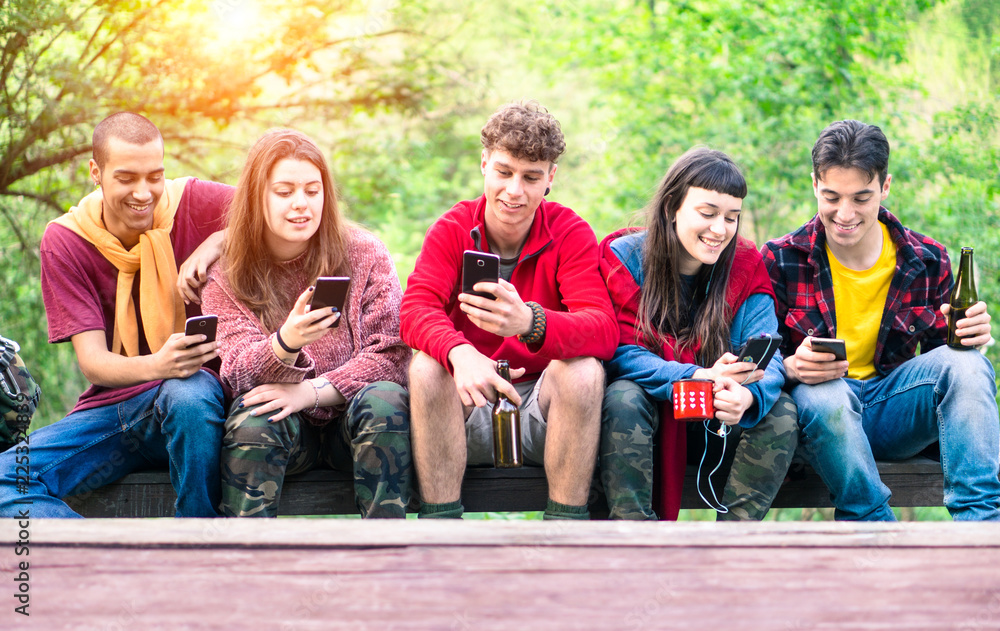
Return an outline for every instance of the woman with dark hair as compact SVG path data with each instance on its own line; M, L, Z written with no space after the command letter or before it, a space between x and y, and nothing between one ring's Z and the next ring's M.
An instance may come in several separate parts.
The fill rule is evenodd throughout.
M787 395L779 396L784 377L780 353L761 371L749 362L738 362L733 352L752 337L777 333L773 291L762 258L752 243L738 235L742 203L748 189L737 165L725 153L697 147L682 155L670 168L646 211L646 229L625 229L608 236L600 245L601 269L613 301L619 325L619 348L606 366L609 383L603 403L600 467L612 519L677 519L684 476L688 433L702 432L702 424L676 422L671 404L673 382L688 378L713 380L715 418L740 438L720 508L719 519L762 519L791 464L798 437L795 409Z
M223 257L211 270L202 296L204 312L217 315L223 377L238 395L226 422L222 453L222 513L228 516L276 516L284 475L306 471L320 464L354 472L356 501L362 517L404 517L411 477L408 398L404 388L411 351L399 338L400 283L386 247L375 236L345 221L340 212L332 178L321 150L306 136L291 130L272 130L251 148L230 209ZM349 276L350 288L344 308L309 308L318 277Z

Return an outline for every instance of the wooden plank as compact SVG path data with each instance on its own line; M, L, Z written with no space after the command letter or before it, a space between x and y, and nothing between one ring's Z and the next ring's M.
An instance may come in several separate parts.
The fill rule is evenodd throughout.
M168 547L172 546L265 548L348 547L404 547L416 545L455 546L494 545L544 547L586 546L657 547L736 547L775 548L824 546L832 548L979 547L1000 549L1000 528L990 523L914 522L653 522L593 521L589 522L478 520L333 520L293 518L273 520L233 519L158 519L35 520L31 522L32 546ZM14 520L0 520L0 543L15 543L19 530Z
M892 491L890 505L895 507L914 506L943 506L943 476L940 463L926 458L917 457L906 461L896 462L879 462L878 467L882 480ZM821 478L809 468L804 479L792 480L783 485L771 508L806 507L832 507L829 492Z
M155 517L172 516L176 496L165 471L134 473L113 484L66 500L72 508L86 517ZM547 497L547 485L542 468L524 467L519 469L469 468L463 483L463 501L468 512L543 511ZM352 479L349 473L326 470L316 470L297 476L289 476L285 482L280 508L281 515L352 514L358 512L354 503ZM915 458L907 461L878 463L883 481L893 490L892 506L940 506L943 500L943 482L939 463L925 458ZM775 500L773 508L831 506L827 489L816 473L809 471L805 478L785 483ZM688 467L682 505L686 509L706 508L695 489L695 467ZM592 494L591 501L593 517L601 517L606 511L603 498Z
M912 551L891 550L880 556L880 566L859 572L855 557L818 552L788 551L673 549L654 555L633 549L558 549L533 559L518 548L469 548L443 555L435 548L353 551L297 550L253 552L170 550L132 551L124 572L122 550L81 549L59 560L42 552L36 566L35 622L52 628L92 621L91 629L109 623L126 603L137 628L290 628L391 628L394 624L409 628L642 628L668 625L672 628L901 628L962 628L961 623L990 612L1000 580L967 551L931 551L914 561ZM732 565L730 576L713 568Z
M31 522L31 619L14 615L11 606L0 609L1 628L272 629L469 629L492 628L571 629L721 628L786 630L819 628L890 629L997 628L1000 624L1000 542L997 528L991 524L669 523L586 523L305 520L39 520ZM11 519L0 523L0 540L9 545L17 535ZM14 570L3 555L5 580Z

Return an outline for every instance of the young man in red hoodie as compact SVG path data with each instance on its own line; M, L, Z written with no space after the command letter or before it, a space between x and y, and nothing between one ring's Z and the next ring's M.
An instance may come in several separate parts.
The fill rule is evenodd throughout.
M599 360L611 358L617 343L615 320L607 290L599 273L596 238L590 226L569 208L543 199L550 191L565 144L558 121L535 101L507 104L495 112L481 131L484 196L457 204L430 227L403 296L400 331L405 342L417 350L410 369L412 447L422 500L421 517L461 517L461 483L466 466L492 463L491 409L500 391L521 408L523 454L528 464L544 465L550 490L545 518L588 518L587 501L597 453L604 374ZM492 299L460 292L464 250L491 252L500 257L500 282L479 282L473 289L496 296ZM513 386L496 373L496 361L509 360Z

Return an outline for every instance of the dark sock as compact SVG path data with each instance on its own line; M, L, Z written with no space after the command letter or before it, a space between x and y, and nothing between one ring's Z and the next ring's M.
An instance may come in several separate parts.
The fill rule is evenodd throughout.
M543 517L544 520L589 520L590 516L587 505L577 506L567 505L556 502L548 498L545 511Z
M453 502L438 504L433 504L422 502L418 516L422 518L455 519L461 519L464 512L464 508L460 499Z

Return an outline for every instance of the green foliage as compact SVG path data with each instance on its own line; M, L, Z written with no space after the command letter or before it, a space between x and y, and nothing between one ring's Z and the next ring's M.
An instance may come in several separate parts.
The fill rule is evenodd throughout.
M345 143L335 142L331 160L349 216L376 231L389 248L405 284L405 276L412 268L423 241L424 234L434 219L461 199L473 198L481 194L482 183L477 166L479 146L477 140L462 136L444 124L431 134L419 125L405 126L402 134L391 117L381 116L376 119L389 124L383 126L364 121L370 132L364 137L356 137Z
M47 332L41 294L39 260L36 252L20 257L20 246L0 230L0 285L3 289L0 305L0 334L15 340L21 347L21 355L30 371L42 389L42 397L32 425L33 429L59 418L72 407L80 393L88 386L78 369L71 346L67 344L55 346L47 344ZM35 206L30 202L14 199L8 201L10 209L16 213L27 212ZM35 220L29 224L29 229L40 232L45 223Z
M62 189L38 191L29 185L18 191L26 177L88 157L90 132L95 124L113 111L132 110L156 120L171 151L190 167L210 149L233 149L222 132L232 126L259 134L265 127L301 121L344 118L358 112L413 111L444 83L436 71L437 53L431 44L438 34L424 9L402 8L389 13L388 4L346 0L331 3L315 0L287 3L274 0L219 0L209 4L187 0L111 0L78 6L71 3L16 0L0 4L3 43L0 63L0 197L28 193L57 213L78 198L82 180L71 177ZM20 230L16 218L4 215L13 230Z
M834 119L854 117L885 125L884 105L915 82L907 75L888 76L880 70L905 59L908 20L928 8L928 2L894 0L876 5L860 1L819 4L793 0L782 2L664 2L644 4L617 1L609 11L603 2L575 3L571 12L552 9L559 29L580 35L556 43L561 53L553 65L570 66L585 73L599 88L591 106L612 109L608 142L595 168L615 175L615 186L587 192L604 206L631 210L645 202L651 188L675 157L695 144L707 144L727 151L743 164L750 181L746 233L759 242L786 232L804 219L795 200L808 196L809 150L819 131ZM552 27L548 22L537 27L538 36Z

